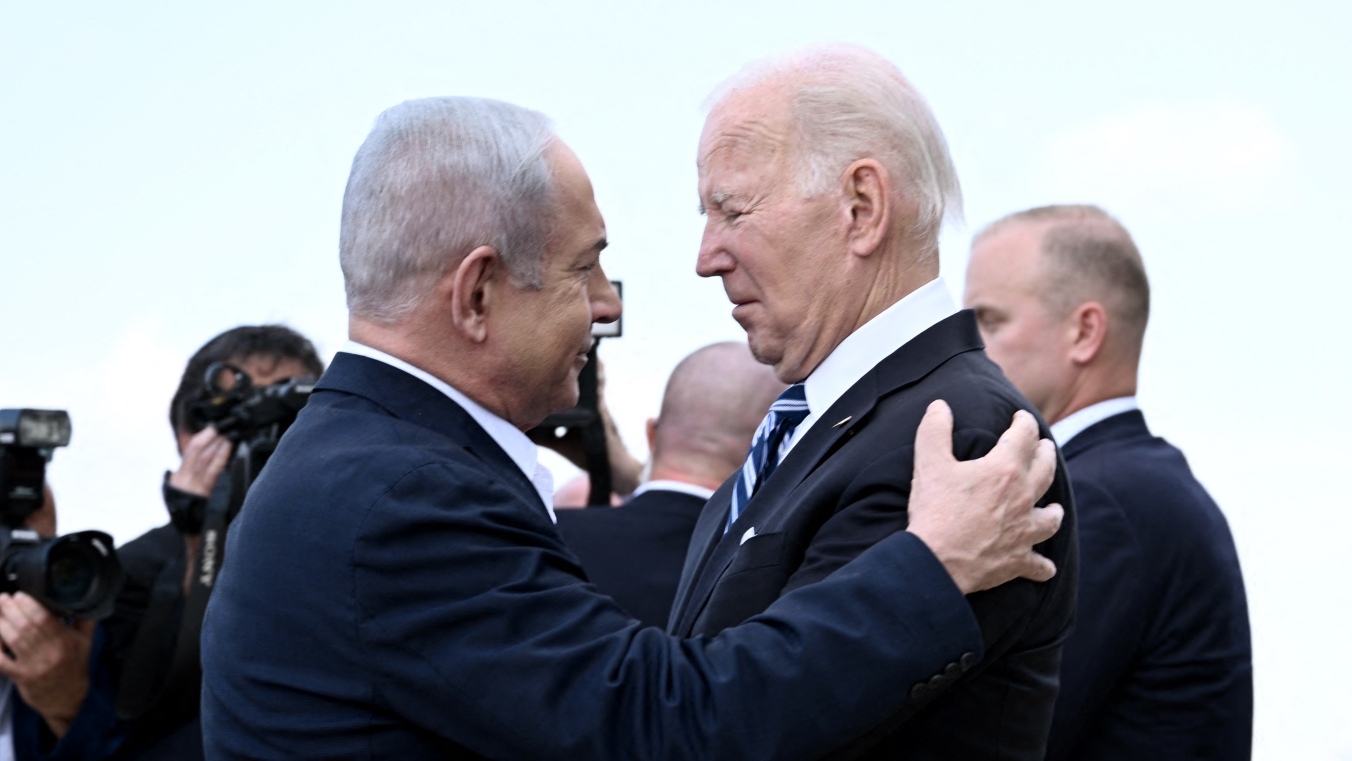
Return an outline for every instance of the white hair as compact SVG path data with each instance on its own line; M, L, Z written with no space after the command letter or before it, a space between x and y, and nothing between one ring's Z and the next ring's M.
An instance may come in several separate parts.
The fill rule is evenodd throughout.
M460 96L406 101L383 112L355 156L344 196L339 254L351 314L390 323L414 310L443 274L477 246L490 246L497 251L517 285L540 287L541 262L549 234L553 183L546 151L555 139L549 119L537 112L500 101Z
M862 46L835 44L804 49L787 55L753 62L718 87L709 100L715 104L732 94L772 81L787 86L793 119L799 190L810 197L834 190L847 166L862 158L875 158L886 168L900 194L914 205L917 216L913 233L927 255L938 255L938 235L945 220L962 218L962 192L943 133L924 99L891 62Z

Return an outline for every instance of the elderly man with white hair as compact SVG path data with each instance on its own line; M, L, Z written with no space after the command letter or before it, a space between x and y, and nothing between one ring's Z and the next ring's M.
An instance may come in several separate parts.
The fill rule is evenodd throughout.
M681 637L715 636L829 580L833 572L915 520L912 468L921 469L912 440L929 404L940 398L951 404L955 422L953 449L961 460L988 452L1014 412L1035 410L986 357L973 314L958 309L939 275L938 236L945 214L959 212L959 185L942 133L921 96L886 59L861 48L832 45L752 65L720 89L705 125L698 153L699 195L707 219L697 265L699 275L720 278L756 357L791 385L766 419L764 446L754 445L743 470L712 497L695 529L668 630ZM1043 759L1056 693L1060 650L1073 616L1076 557L1072 510L1067 510L1065 526L1041 549L1061 570L1047 585L1020 581L968 597L983 634L986 656L963 658L938 674L896 688L909 694L907 704L843 751L875 758ZM897 595L924 597L935 590L917 579L894 579ZM1069 484L1060 468L1046 499L1070 506Z
M208 758L786 759L818 757L902 708L906 685L979 657L983 638L963 595L1021 576L1046 579L1055 568L1031 548L1057 530L1060 511L1031 508L1053 472L1054 450L1026 414L1016 419L1006 440L978 464L954 461L946 411L937 406L916 443L927 466L916 475L915 520L843 572L788 597L757 621L714 637L683 640L641 625L591 585L557 532L549 509L550 479L522 431L576 402L593 322L615 320L621 305L598 263L607 235L587 174L542 115L504 103L463 97L404 103L383 114L355 158L344 200L340 254L348 295L351 340L331 364L253 487L231 531L202 634L203 727Z

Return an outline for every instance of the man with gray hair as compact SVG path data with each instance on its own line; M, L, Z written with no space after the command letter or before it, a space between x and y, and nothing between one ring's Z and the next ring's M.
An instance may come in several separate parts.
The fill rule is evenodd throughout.
M1065 649L1048 759L1247 759L1251 753L1252 669L1246 598L1236 550L1224 516L1190 470L1180 450L1151 434L1136 403L1137 376L1150 305L1149 285L1138 249L1123 225L1096 206L1043 206L1003 217L980 232L973 241L964 301L975 310L992 358L1045 415L1065 457L1075 494L1082 554L1076 625Z
M204 624L202 720L208 758L786 759L818 757L901 707L907 697L897 687L979 658L984 644L963 595L1022 576L1045 580L1056 569L1031 548L1058 529L1060 511L1030 508L1051 479L1055 451L1024 412L992 453L975 464L953 460L947 409L937 404L916 436L918 468L912 524L834 576L771 607L758 621L709 638L679 639L640 625L589 584L555 528L549 508L550 478L523 432L576 403L593 323L618 319L621 304L598 263L606 231L583 166L538 113L500 102L466 97L406 102L383 113L355 158L344 200L340 256L348 291L350 336L250 491L232 530Z
M577 553L590 580L643 623L659 627L666 624L694 525L708 497L742 464L759 423L772 402L785 387L768 367L756 362L745 343L729 341L702 347L680 361L669 377L658 417L647 419L647 438L650 455L649 477L619 509L558 510L559 529L571 549Z
M702 277L720 277L753 352L791 386L775 403L742 470L711 498L694 533L668 628L677 636L713 636L771 609L782 598L821 585L832 572L917 519L911 471L921 466L911 438L933 399L950 403L956 422L953 444L959 458L978 458L990 449L1012 413L1033 409L984 355L973 315L958 311L938 272L938 235L945 215L958 213L960 190L941 130L921 97L888 60L862 48L831 45L752 65L718 91L698 146L699 194L707 219L696 269ZM926 679L897 687L909 695L905 705L855 739L843 755L879 758L1042 759L1055 696L1060 647L1072 619L1075 570L1073 511L1067 510L1065 527L1040 548L1060 569L1048 584L1019 581L968 597L983 632L986 658L963 660ZM1069 506L1070 491L1060 472L1046 498ZM923 596L933 591L921 582L897 579L897 594Z

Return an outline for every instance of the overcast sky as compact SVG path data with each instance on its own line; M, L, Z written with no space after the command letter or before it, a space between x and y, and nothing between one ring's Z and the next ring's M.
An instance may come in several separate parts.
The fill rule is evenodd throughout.
M1352 660L1347 656L1350 507L1345 476L1352 458L1344 317L1352 175L1352 4L1211 2L1053 3L781 2L724 3L454 3L7 3L0 12L0 303L0 405L69 409L75 437L51 467L64 531L102 527L123 542L166 519L157 491L164 470L177 465L165 409L187 356L212 335L237 324L280 321L305 332L328 358L345 337L345 314L336 253L341 194L352 155L380 110L408 98L461 93L509 100L547 112L590 171L612 244L602 262L626 286L625 336L602 345L614 410L631 447L643 455L642 427L674 362L699 345L741 336L717 281L703 281L692 272L701 226L696 210L694 155L706 94L751 59L827 40L863 43L894 60L928 99L946 133L964 186L967 223L944 236L944 278L959 295L970 232L1003 213L1050 202L1094 202L1116 214L1137 238L1155 291L1144 363L1141 400L1152 428L1183 448L1231 521L1250 591L1257 677L1256 759L1352 759Z

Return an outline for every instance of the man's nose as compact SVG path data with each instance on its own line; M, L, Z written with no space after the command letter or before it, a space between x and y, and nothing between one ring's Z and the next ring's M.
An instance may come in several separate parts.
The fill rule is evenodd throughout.
M592 321L598 323L612 323L620 318L622 311L622 304L618 293L599 265L593 271L592 277L594 281L591 285L590 291L592 296Z
M713 219L709 218L706 223L696 263L696 273L702 277L710 277L722 274L733 269L733 259L726 249L718 231L713 228Z

